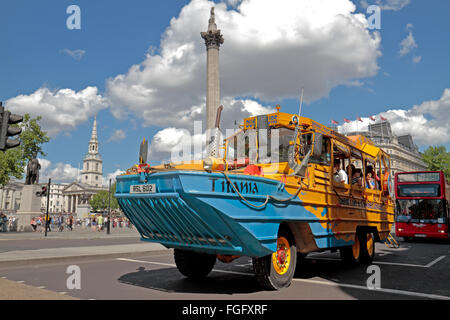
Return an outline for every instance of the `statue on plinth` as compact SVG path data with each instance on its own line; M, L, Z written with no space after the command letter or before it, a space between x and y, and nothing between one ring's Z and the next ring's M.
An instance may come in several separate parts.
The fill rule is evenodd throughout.
M41 168L41 166L38 160L39 159L34 158L28 161L27 168L26 179L25 184L27 185L38 184L39 182L39 171Z

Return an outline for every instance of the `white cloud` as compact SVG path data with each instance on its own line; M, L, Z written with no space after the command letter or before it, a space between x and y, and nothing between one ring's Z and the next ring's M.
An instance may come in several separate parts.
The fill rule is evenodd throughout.
M169 162L173 155L180 160L185 156L187 151L191 155L192 159L202 159L206 146L206 135L200 127L198 130L190 125L187 129L181 128L170 127L156 133L153 137L149 147L149 161ZM276 110L272 108L264 106L253 100L237 100L226 98L224 102L224 111L222 114L220 129L221 127L222 134L226 135L227 131L237 128L235 121L239 124L242 124L242 118L250 117L275 112ZM196 150L194 144L199 147Z
M62 89L52 91L46 87L42 87L29 95L20 95L6 101L5 106L14 113L23 114L28 113L33 117L42 116L41 126L45 132L46 130L51 137L55 136L61 132L65 132L75 129L79 124L83 123L103 109L107 107L107 100L99 94L97 87L87 87L80 91L76 92L70 89Z
M426 101L409 109L391 109L376 116L379 121L380 115L388 119L394 134L399 135L411 134L415 142L420 146L437 145L450 143L450 89L445 89L440 99L436 100ZM363 122L353 121L350 123L346 123L338 127L340 132L346 133L347 132L368 130L369 118L362 118Z
M211 6L215 5L216 21L224 36L225 42L221 48L221 93L226 115L226 103L236 97L255 97L263 101L275 101L279 99L298 97L300 88L305 87L305 101L309 102L327 95L332 88L341 84L355 83L356 79L374 76L378 71L377 59L380 55L380 33L368 31L366 17L355 13L355 5L349 0L306 1L302 0L279 0L275 6L273 0L258 0L228 1L228 4L237 5L235 9L227 10L227 3L216 4L205 0L193 0L181 10L178 17L173 18L162 38L158 55L150 50L144 61L131 67L126 74L121 74L107 81L107 93L111 102L113 114L119 118L131 113L139 114L147 125L187 128L194 120L203 119L206 87L206 49L199 32L206 30Z
M40 175L39 182L41 183L46 182L50 178L52 179L52 183L70 183L78 180L79 173L82 171L78 169L69 164L60 162L52 165L51 161L44 159L37 159L41 165Z
M413 63L417 64L421 62L422 58L422 56L414 56L413 59Z
M407 54L413 49L418 47L412 32L412 24L408 24L406 28L407 32L408 30L408 35L401 41L400 45L401 47L399 52L401 57Z
M125 171L118 169L112 173L107 174L104 178L103 176L103 180L102 182L104 187L108 187L109 185L109 181L111 178L111 184L115 183L116 179L117 176L122 174L126 172Z
M79 49L74 50L70 50L66 48L60 51L60 52L68 55L74 59L75 60L80 61L87 51Z
M367 8L370 5L377 5L383 10L391 10L396 11L400 10L411 3L411 0L379 0L373 1L372 0L370 4L365 0L360 1L360 3L363 8Z
M106 141L110 142L115 141L120 141L126 138L126 134L123 130L119 129L117 130L115 130L111 137Z

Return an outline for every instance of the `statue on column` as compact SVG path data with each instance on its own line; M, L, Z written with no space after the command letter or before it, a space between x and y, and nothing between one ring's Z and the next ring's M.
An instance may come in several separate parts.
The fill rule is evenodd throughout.
M39 171L41 168L41 166L39 162L36 158L30 159L27 165L26 179L25 184L26 185L38 184L39 182Z

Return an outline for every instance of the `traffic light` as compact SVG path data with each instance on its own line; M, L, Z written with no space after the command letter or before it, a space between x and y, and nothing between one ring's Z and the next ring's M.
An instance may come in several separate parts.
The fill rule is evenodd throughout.
M11 124L16 124L23 121L23 116L14 114L11 114L11 112L4 109L0 101L0 150L4 151L8 149L16 147L20 145L20 141L17 139L8 139L8 137L17 135L21 133L22 129L19 127L10 127Z
M47 195L47 186L42 186L41 192L36 192L36 196L39 197L46 197Z

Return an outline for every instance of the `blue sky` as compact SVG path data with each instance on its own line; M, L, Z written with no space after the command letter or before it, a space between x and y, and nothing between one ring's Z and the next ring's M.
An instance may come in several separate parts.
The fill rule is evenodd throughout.
M167 120L153 121L151 115L141 116L145 110L134 106L132 97L119 97L112 89L111 80L120 75L129 75L124 83L136 83L129 69L164 51L161 39L169 38L171 44L178 31L182 42L183 31L171 25L171 19L184 20L179 14L183 7L195 7L187 0L144 1L64 1L60 0L20 1L9 0L0 2L0 100L7 101L22 95L30 96L41 88L47 88L53 93L63 89L70 89L77 93L88 87L95 87L102 103L93 103L97 111L78 116L67 128L61 126L44 147L51 170L59 163L77 169L87 151L93 120L93 113L97 113L100 150L104 163L104 175L131 167L137 160L140 140L145 137L151 141L155 134L167 127L184 127L179 122ZM448 39L450 28L450 2L438 0L426 1L404 0L404 7L393 10L381 10L381 30L378 30L381 40L377 48L381 55L373 59L378 68L338 78L340 85L332 81L329 90L319 91L307 101L303 109L304 115L328 125L332 118L342 123L344 117L352 120L382 113L404 130L409 121L387 111L397 109L406 110L408 116L413 108L420 109L424 118L444 136L438 143L450 147L448 126L449 106L443 97L445 89L450 88L450 43ZM226 70L222 70L222 84L231 99L252 99L265 107L271 107L280 102L283 111L297 112L299 99L292 98L293 94L276 93L267 96L243 89L241 94L230 95L239 91L228 89ZM67 7L74 4L81 8L81 30L70 30L66 27ZM204 51L199 33L206 30L208 11L200 18L198 34L199 42L195 42L196 52ZM437 140L423 138L427 131L414 131L421 151ZM401 43L411 33L415 44L406 55L400 56ZM183 100L190 85L179 89L176 84L170 84L172 96ZM225 42L220 51L226 58L229 50L237 50L231 44L230 34L224 33ZM436 105L443 110L444 124L438 116L427 111ZM354 1L356 12L369 16L360 1ZM118 142L110 139L117 130L121 130L124 138ZM143 77L152 73L152 63L146 65L147 73L137 74ZM10 103L12 111L31 110ZM69 50L83 52L77 59L68 54ZM194 81L202 87L205 80L198 76ZM40 113L40 105L36 104L33 114L49 115ZM162 36L169 27L175 35ZM229 1L228 10L240 11ZM390 0L377 1L380 6L388 4ZM346 58L352 60L353 52L349 51ZM305 98L312 91L305 90ZM347 40L340 37L335 42ZM48 126L56 124L49 120Z

